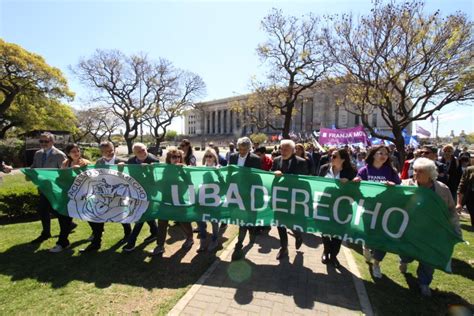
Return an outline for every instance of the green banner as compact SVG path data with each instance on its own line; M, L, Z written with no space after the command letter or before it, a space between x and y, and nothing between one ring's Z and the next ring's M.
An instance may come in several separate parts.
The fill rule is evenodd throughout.
M358 244L366 244L370 247L412 257L440 269L449 271L450 259L455 244L462 241L455 233L450 221L447 206L433 191L423 188L400 186L391 187L369 182L343 184L336 180L311 176L287 175L277 178L272 173L254 169L232 166L222 168L188 167L156 164L152 165L90 166L74 169L21 169L50 201L54 209L63 214L84 220L96 222L121 222L128 223L153 219L166 219L189 222L194 221L217 221L240 225L264 225L281 226L310 233L320 233L338 237L347 242Z

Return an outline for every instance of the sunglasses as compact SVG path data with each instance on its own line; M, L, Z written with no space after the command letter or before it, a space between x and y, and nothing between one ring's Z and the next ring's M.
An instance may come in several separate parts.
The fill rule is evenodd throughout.
M40 140L39 143L44 144L46 144L50 142L49 140Z
M182 157L178 155L173 155L172 154L171 159L181 159Z
M214 158L214 156L212 155L206 155L203 157L208 158Z

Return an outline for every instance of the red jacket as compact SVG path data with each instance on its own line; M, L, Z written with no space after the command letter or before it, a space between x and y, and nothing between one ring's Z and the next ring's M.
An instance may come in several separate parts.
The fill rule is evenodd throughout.
M262 161L262 169L266 171L269 171L271 169L273 161L272 160L269 156L265 154L264 157L264 159Z

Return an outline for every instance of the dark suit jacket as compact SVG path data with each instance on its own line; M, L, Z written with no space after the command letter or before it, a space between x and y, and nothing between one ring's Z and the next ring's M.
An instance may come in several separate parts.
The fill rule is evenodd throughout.
M246 167L260 169L262 169L262 165L261 160L258 156L252 153L249 153L246 158L244 165ZM239 153L235 153L230 155L229 160L229 165L237 165L238 161Z
M115 160L115 164L123 163L127 163L127 160L120 158L116 157ZM102 158L100 158L96 161L96 165L105 165L106 163L105 164L105 159L101 157Z
M353 168L348 168L350 169L345 168L347 169L342 169L340 173L340 178L345 178L349 180L353 180L356 176L357 175L357 171ZM329 163L327 164L321 166L318 176L325 177L327 174L330 168L331 164Z
M285 173L286 174L293 174L308 175L309 173L308 164L306 160L302 158L298 157L294 154L293 155L289 160L289 164L288 169ZM272 171L282 171L282 156L278 156L273 160L273 164L271 170Z
M47 158L43 166L42 160L42 156L44 151L43 149L36 151L34 156L33 163L30 168L61 168L63 162L66 158L66 155L60 150L53 146L51 152Z
M135 156L128 159L127 164L138 164L145 163L149 164L154 163L159 163L159 159L157 157L150 153L148 153L148 155L146 159L144 161L140 162L139 162Z

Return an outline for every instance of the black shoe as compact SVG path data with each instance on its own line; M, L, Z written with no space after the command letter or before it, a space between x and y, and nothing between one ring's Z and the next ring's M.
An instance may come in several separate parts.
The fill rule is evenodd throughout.
M323 264L327 264L329 260L329 258L328 254L323 253L323 255L321 257L321 261Z
M99 250L101 246L100 244L94 243L90 243L86 248L78 250L82 253L91 252L95 252Z
M284 258L288 257L288 249L286 248L280 248L280 249L277 255L276 259L279 260L283 259Z
M337 269L339 269L341 266L340 262L338 261L337 257L331 257L330 262L331 260L332 265Z
M146 243L149 243L153 241L157 240L157 238L156 233L154 236L153 234L144 239L145 244Z
M300 236L298 237L296 237L295 240L295 248L298 249L302 246L303 242L303 238Z
M127 243L130 236L131 235L127 234L117 243L122 244Z
M128 243L121 249L126 252L130 252L134 250L135 248L135 243Z
M71 222L70 231L71 232L73 232L74 229L77 228L78 224L77 224L73 222Z
M242 259L244 256L243 252L241 247L236 247L233 252L232 255L231 260L234 261Z
M51 238L51 235L45 235L41 234L40 236L30 242L30 244L37 244L42 243L42 242L47 240L47 239Z

